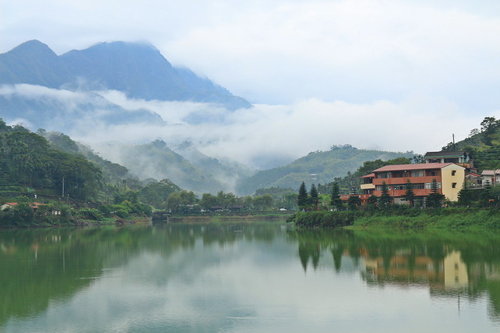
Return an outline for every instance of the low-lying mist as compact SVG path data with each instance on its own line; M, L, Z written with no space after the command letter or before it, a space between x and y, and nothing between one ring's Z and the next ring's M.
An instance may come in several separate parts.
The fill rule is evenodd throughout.
M456 138L465 138L472 127L480 122L482 115L469 115L459 110L453 103L414 97L400 102L378 101L367 104L353 104L341 101L328 102L315 99L304 100L290 105L255 105L251 108L229 111L217 105L191 102L171 102L128 99L123 93L116 91L95 91L91 92L60 90L28 85L0 86L0 98L5 101L15 97L38 102L38 114L23 111L6 121L23 123L35 130L36 119L42 117L43 109L56 105L58 110L51 122L44 122L48 130L63 131L76 140L89 145L104 157L116 162L123 162L122 150L118 147L150 143L161 139L171 150L186 143L202 155L245 166L247 173L249 169L265 169L285 164L312 151L325 150L333 145L347 143L360 148L423 152L437 150L451 140L452 132ZM156 170L143 166L141 177L161 177ZM228 179L231 175L218 174L216 178L223 181L225 187L230 188L236 181ZM101 116L109 113L125 115L117 122ZM159 116L143 118L143 114Z

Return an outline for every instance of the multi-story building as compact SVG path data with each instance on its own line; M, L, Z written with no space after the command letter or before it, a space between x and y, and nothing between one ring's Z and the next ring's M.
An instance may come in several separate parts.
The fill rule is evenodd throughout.
M406 200L404 199L408 184L409 182L417 200L424 200L433 190L432 186L434 179L436 182L437 192L443 194L448 201L457 201L459 192L463 187L465 179L465 168L461 166L451 163L424 163L422 164L389 165L375 170L371 173L362 177L361 190L364 195L370 195L381 196L383 185L387 186L388 194L394 199L394 203L405 204Z
M466 164L470 164L470 157L466 152L462 151L455 152L453 151L441 151L439 152L427 152L424 157L426 163L445 163Z

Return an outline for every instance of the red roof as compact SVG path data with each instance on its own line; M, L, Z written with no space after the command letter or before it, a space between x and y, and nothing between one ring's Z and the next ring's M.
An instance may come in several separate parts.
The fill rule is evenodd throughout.
M370 174L365 175L360 178L374 178L375 176L375 174L374 173L370 173Z
M423 163L419 164L410 164L392 165L388 165L374 170L374 172L378 172L399 171L419 170L434 169L440 169L447 166L448 166L454 163Z
M466 175L476 177L481 177L481 175L473 172L471 172Z

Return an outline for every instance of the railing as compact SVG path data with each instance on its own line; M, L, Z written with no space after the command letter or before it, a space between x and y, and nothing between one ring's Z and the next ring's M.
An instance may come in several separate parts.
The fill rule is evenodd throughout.
M411 184L424 183L432 183L434 179L438 182L441 182L441 176L425 176L421 177L409 177L387 178L377 178L373 179L373 184L376 185L383 185L384 181L386 185L398 184L406 184L409 180Z

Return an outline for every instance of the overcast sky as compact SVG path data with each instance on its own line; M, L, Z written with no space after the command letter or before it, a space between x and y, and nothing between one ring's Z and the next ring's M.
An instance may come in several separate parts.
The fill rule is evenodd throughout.
M461 139L487 115L499 115L500 89L500 1L432 0L340 0L336 1L260 0L205 0L195 1L145 0L141 1L115 0L78 0L0 0L0 52L4 52L27 40L38 39L47 44L57 53L84 48L98 42L116 40L152 42L173 64L184 65L224 86L234 93L260 105L290 105L306 119L309 108L316 108L313 115L332 112L327 121L338 121L337 129L349 126L345 133L357 133L358 137L323 136L320 145L312 141L311 146L322 148L330 144L361 141L360 145L401 150L439 148L446 143L453 132ZM405 127L416 127L416 118L424 136L429 118L440 123L429 126L434 141L409 140L399 137L397 144L391 144L389 139L366 141L374 133L405 133ZM343 112L350 112L349 120L342 124ZM356 110L364 110L365 119L355 116ZM310 123L324 124L320 118ZM369 112L379 112L379 117Z
M497 107L500 96L498 92L500 76L500 1L447 1L360 0L344 1L250 0L211 0L189 1L149 0L139 1L117 0L98 1L44 0L1 0L0 5L0 51L4 52L28 39L40 39L60 54L74 48L84 48L101 41L122 40L130 41L145 40L154 44L173 63L185 65L213 79L237 94L245 97L255 103L284 104L314 98L330 101L341 100L352 103L365 103L380 100L401 101L418 95L457 103L462 111L487 112Z

